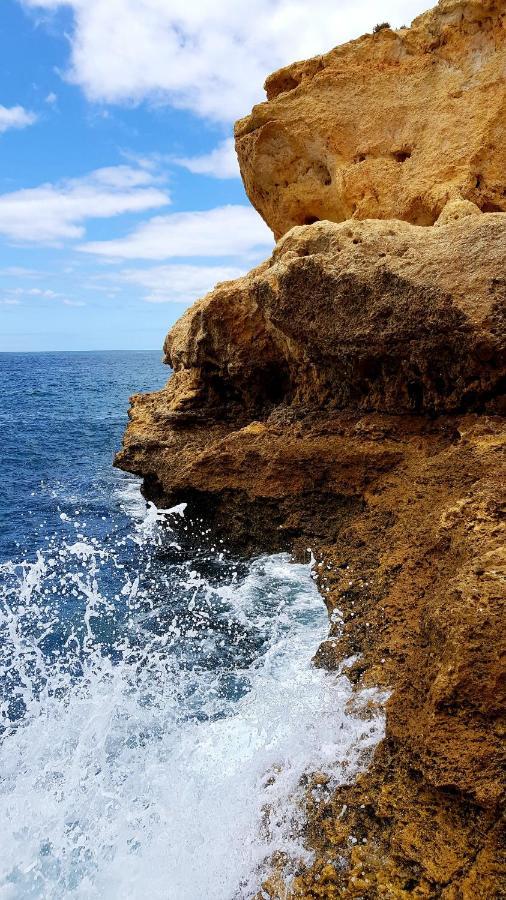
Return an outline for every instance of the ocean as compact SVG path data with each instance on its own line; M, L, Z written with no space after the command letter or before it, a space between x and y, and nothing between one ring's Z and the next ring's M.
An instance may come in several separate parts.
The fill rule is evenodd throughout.
M274 851L281 851L287 879L312 857L304 837L304 780L314 770L328 773L328 788L353 776L384 732L381 715L365 721L346 710L353 689L344 676L312 667L311 658L328 629L327 614L308 565L294 564L286 554L239 561L187 517L184 506L161 512L143 501L138 480L113 468L112 459L122 440L130 393L161 388L169 375L156 353L82 353L0 354L0 897L5 898L116 898L180 900L248 900L258 891Z

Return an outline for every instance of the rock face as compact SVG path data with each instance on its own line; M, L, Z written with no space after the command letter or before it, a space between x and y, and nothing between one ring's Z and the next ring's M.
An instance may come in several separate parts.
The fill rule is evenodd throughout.
M501 712L504 702L500 677L505 566L500 496L504 444L501 393L505 367L506 215L479 213L430 229L397 222L322 223L293 229L278 245L271 259L241 280L222 284L187 312L168 335L164 351L175 372L162 392L133 398L131 420L118 464L144 477L147 495L165 505L187 500L194 515L204 515L229 544L247 552L312 546L324 565L321 587L330 610L337 606L344 614L344 630L319 648L317 664L333 667L348 655L360 656L351 675L359 683L394 687L387 714L387 737L370 772L310 813L310 834L318 853L314 869L302 875L294 897L408 896L407 884L416 885L415 896L498 897L498 808L501 792ZM349 860L345 875L331 866L337 850ZM347 835L364 834L368 843L351 851ZM346 804L345 820L337 814Z
M442 0L435 9L417 18L411 27L393 31L387 28L339 47L322 56L288 66L266 80L267 99L236 125L236 143L244 184L252 202L278 238L294 226L321 220L341 221L351 218L397 218L421 225L433 225L448 200L468 199L485 211L506 211L506 146L503 135L506 116L506 3L502 0Z
M504 611L506 556L504 549L506 214L489 210L503 207L505 170L499 118L503 87L497 82L501 40L499 3L444 1L407 31L365 37L316 61L298 64L268 79L269 102L253 111L252 119L273 118L263 137L239 123L239 146L246 183L263 214L279 234L289 229L295 211L315 197L330 218L350 216L347 162L324 194L314 188L306 163L335 145L336 125L358 145L357 126L335 85L349 92L356 76L355 117L361 102L364 133L380 133L389 115L402 135L418 134L420 142L409 160L394 162L406 175L394 190L393 161L378 156L354 165L376 196L375 220L360 221L365 205L344 222L323 221L292 228L279 242L271 258L242 279L222 284L188 310L165 339L165 355L174 372L163 391L133 397L129 425L116 464L143 477L145 495L164 506L186 501L192 514L206 517L216 536L243 553L288 549L301 556L311 546L316 557L320 589L330 612L338 607L343 617L316 653L315 664L331 668L353 656L348 674L356 685L389 687L386 734L369 769L353 785L307 793L307 839L316 857L288 887L275 869L261 896L273 898L443 898L447 900L492 900L506 895L500 812L504 791ZM307 174L284 188L276 173L287 148L278 135L293 136L293 160ZM479 156L482 192L463 191L464 174ZM431 211L432 228L407 212L411 196ZM421 129L422 96L431 98L432 136ZM388 101L395 50L397 57L395 105ZM468 99L448 98L450 83ZM400 70L409 81L404 108ZM374 74L366 81L367 58ZM313 105L316 119L304 122Z
M451 227L429 229L398 222L349 222L339 225L324 223L293 229L278 245L269 262L241 280L219 287L182 317L165 342L166 360L177 372L202 372L208 407L214 389L215 401L230 409L231 401L251 410L264 408L269 401L289 400L294 403L339 408L350 406L365 410L437 412L482 407L487 397L495 396L505 366L502 331L506 285L506 219L503 215L479 216L461 218Z

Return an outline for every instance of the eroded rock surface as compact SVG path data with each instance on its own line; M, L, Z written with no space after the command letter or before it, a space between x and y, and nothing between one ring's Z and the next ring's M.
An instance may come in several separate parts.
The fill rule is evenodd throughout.
M187 311L175 325L165 341L165 359L176 373L162 392L136 400L127 446L136 430L135 424L139 403L166 410L165 422L192 422L203 416L219 422L264 413L281 402L301 407L372 410L391 412L434 412L496 408L500 382L504 377L504 317L506 297L506 217L498 213L453 219L433 230L397 221L328 223L295 228L278 244L270 260L237 281L223 283Z
M316 663L332 668L351 655L358 659L349 675L359 684L394 688L387 710L387 736L370 770L355 784L316 802L308 791L309 837L317 852L315 866L298 877L290 897L500 897L499 853L504 684L501 680L505 569L503 524L504 428L501 413L505 363L506 215L455 215L432 230L399 222L322 223L293 229L277 247L271 259L244 278L221 285L186 312L167 337L164 351L175 372L162 392L133 398L131 420L118 461L123 468L144 476L146 494L161 504L189 502L191 511L213 524L213 533L244 552L312 547L320 564L320 585L329 609L340 608L344 618L317 652ZM274 879L266 888L273 897L284 896Z
M387 28L340 46L324 55L286 67L266 79L267 102L256 106L250 115L236 124L236 143L244 184L252 202L278 238L294 226L325 219L338 222L351 218L402 219L418 225L433 225L448 200L467 199L486 211L506 211L506 144L503 137L506 108L506 0L441 0L436 8L416 19L411 27L393 31Z
M237 125L237 142L244 180L251 199L280 239L271 258L240 280L222 284L188 310L165 339L165 357L175 371L162 391L133 397L129 425L116 464L143 477L145 496L164 506L186 501L191 515L205 516L215 538L244 553L287 549L302 557L310 546L316 555L319 586L330 612L342 612L315 655L315 664L332 668L353 657L348 675L359 687L388 687L386 735L370 767L356 782L333 791L319 772L307 789L307 839L316 856L287 886L277 861L261 895L276 900L311 898L494 900L506 896L503 828L505 711L504 612L506 565L504 521L505 445L504 410L506 271L505 45L504 0L442 0L436 8L397 33L386 29L274 74L267 82L268 101Z

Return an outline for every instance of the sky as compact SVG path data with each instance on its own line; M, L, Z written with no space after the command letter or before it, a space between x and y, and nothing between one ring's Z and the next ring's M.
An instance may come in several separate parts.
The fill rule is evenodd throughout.
M238 277L270 254L273 244L272 234L246 198L239 175L232 139L234 121L264 99L264 78L282 65L320 53L371 30L378 21L389 21L394 28L408 23L431 4L423 0L215 0L0 0L0 351L160 349L166 332L187 306L222 280Z

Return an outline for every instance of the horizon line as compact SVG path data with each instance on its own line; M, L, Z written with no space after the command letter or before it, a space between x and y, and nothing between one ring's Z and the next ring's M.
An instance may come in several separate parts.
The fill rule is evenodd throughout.
M0 349L0 354L28 354L51 353L121 353L130 352L134 353L149 352L161 352L151 348L123 348L85 349L87 348L75 349L71 348L67 349L63 349L58 349L23 350L4 350Z

